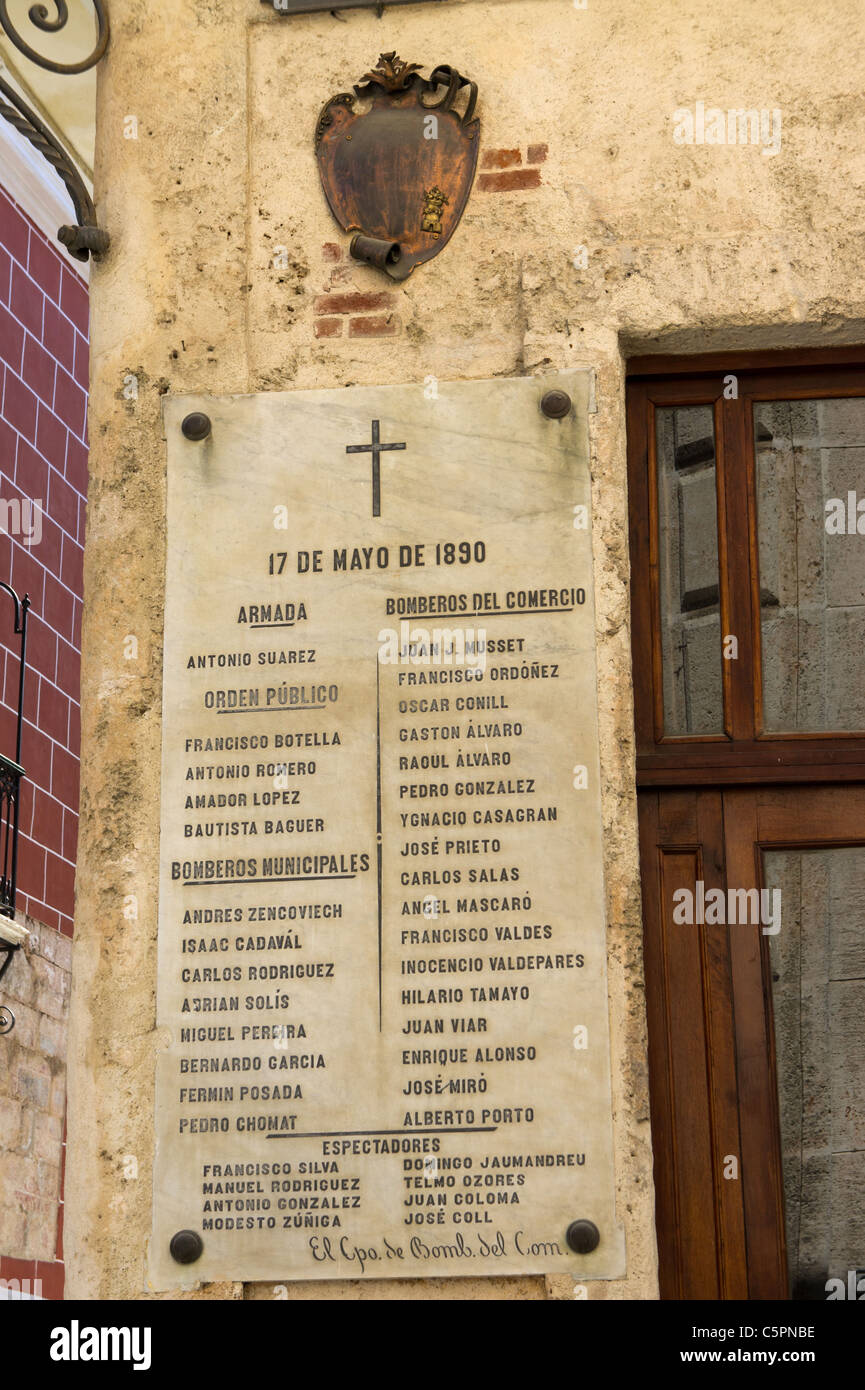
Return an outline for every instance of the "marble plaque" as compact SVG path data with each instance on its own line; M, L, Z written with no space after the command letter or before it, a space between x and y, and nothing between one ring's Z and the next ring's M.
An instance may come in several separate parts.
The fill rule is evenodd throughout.
M625 1260L614 1208L587 422L588 376L576 370L548 377L165 400L168 492L159 935L157 1108L151 1282L159 1290L194 1280L266 1280L567 1273L584 1279L621 1276ZM194 1263L177 1263L169 1249L177 1231L194 1231L204 1247ZM575 1253L566 1236L575 1221L594 1222L601 1239L590 1253ZM551 388L567 391L574 407L561 421L544 417L539 400ZM209 415L213 431L203 443L185 439L180 422L195 410Z

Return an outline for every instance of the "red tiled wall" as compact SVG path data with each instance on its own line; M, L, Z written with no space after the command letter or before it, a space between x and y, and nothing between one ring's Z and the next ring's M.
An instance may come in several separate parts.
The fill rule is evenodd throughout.
M87 480L88 293L84 282L5 192L0 188L0 501L27 498L42 505L42 541L27 546L24 535L0 533L0 578L30 597L22 763L26 772L20 808L18 906L30 916L71 935L78 817L80 718L80 649L84 528ZM13 757L19 668L11 599L0 590L0 752ZM7 507L0 507L0 527L7 527Z

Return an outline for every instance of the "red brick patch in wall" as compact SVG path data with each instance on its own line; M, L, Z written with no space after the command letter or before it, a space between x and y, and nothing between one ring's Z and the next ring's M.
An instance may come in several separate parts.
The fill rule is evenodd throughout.
M493 191L501 192L525 190L541 186L541 172L539 166L547 159L548 149L547 144L529 144L524 165L521 149L489 149L482 152L481 170L494 170L498 172L481 172L477 181L478 192Z
M502 169L522 164L522 157L519 149L492 149L484 152L481 161L481 168L491 168Z
M86 407L88 335L88 295L86 285L11 197L0 188L0 578L31 598L21 760L26 774L21 793L18 884L20 909L33 918L72 935L80 746L80 648L84 527L87 481ZM14 712L17 706L18 660L11 599L0 590L0 752L14 758Z
M356 291L349 288L337 288L345 285L357 264L344 257L343 249L335 243L329 242L322 245L322 261L330 268L325 292L315 298L313 328L315 339L332 339L344 336L353 337L394 337L402 331L402 325L394 310L397 300L396 294L386 291Z
M349 337L372 337L395 336L398 331L398 324L391 316L380 315L367 317L353 317L349 323Z

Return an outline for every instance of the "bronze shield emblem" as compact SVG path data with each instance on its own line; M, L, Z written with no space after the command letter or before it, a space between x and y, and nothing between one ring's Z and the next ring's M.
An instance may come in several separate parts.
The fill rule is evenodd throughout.
M324 105L316 125L315 145L323 189L332 213L345 231L354 233L350 254L384 270L395 280L405 279L417 264L435 257L454 233L469 196L479 155L479 120L473 119L478 87L446 64L435 68L428 79L419 75L419 65L402 63L394 52L381 55L378 65L354 85L354 93L337 93ZM470 89L462 115L454 103L464 87ZM355 100L370 103L368 109L356 111Z

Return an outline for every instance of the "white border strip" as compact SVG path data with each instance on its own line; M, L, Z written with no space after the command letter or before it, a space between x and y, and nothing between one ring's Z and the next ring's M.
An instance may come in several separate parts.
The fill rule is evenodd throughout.
M69 255L68 251L57 239L57 230L62 225L75 223L75 215L71 201L61 180L41 154L5 120L0 117L0 185L40 229L57 252L85 281L89 283L89 262L82 262Z

